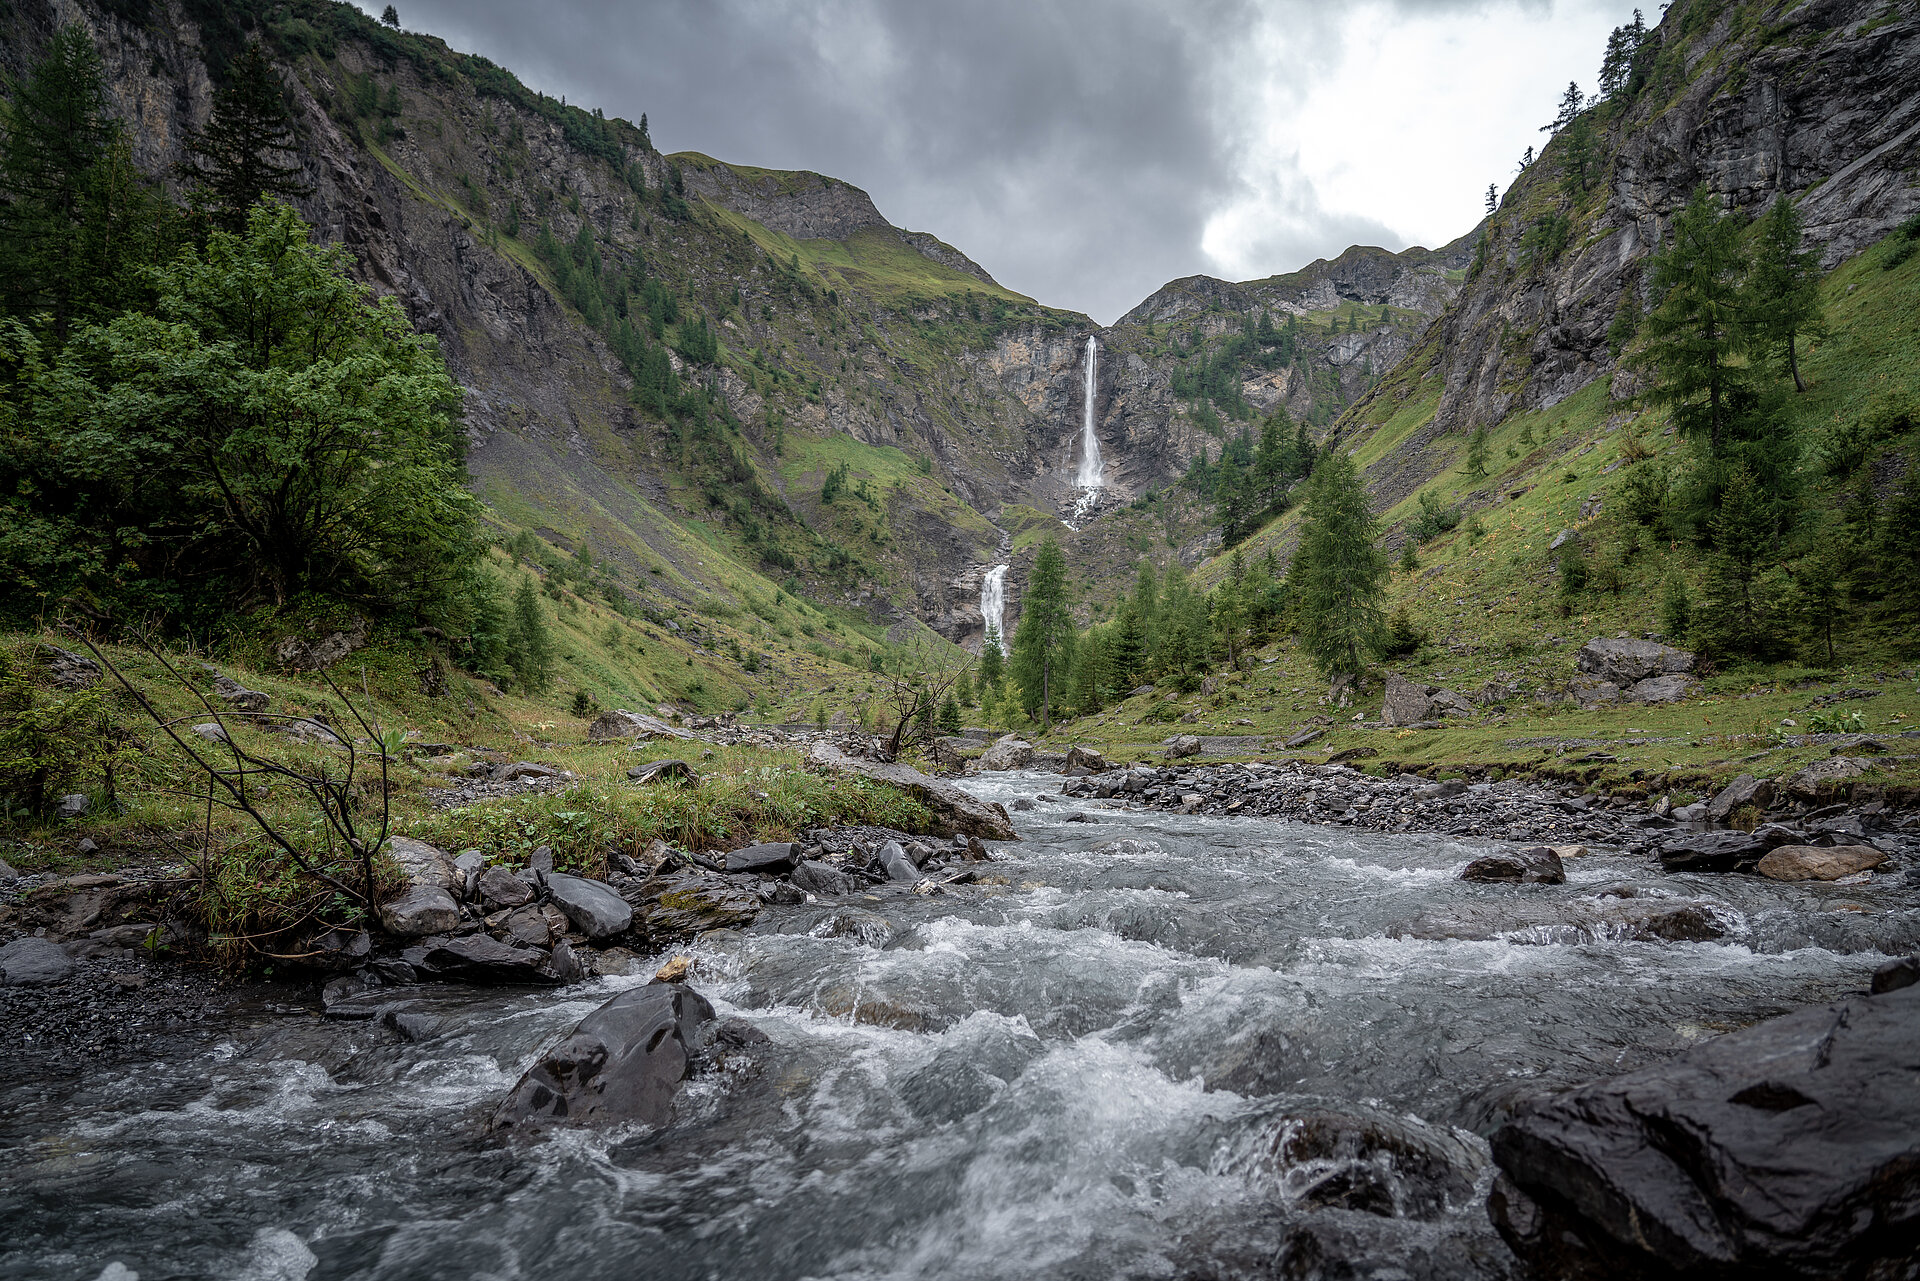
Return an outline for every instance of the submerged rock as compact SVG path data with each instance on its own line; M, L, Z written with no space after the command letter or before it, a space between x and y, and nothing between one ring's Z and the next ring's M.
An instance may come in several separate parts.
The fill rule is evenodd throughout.
M716 1013L705 998L681 984L656 982L619 994L581 1021L571 1034L531 1066L493 1117L492 1129L637 1120L657 1127L667 1122L673 1098L688 1074Z
M1920 988L1805 1009L1709 1041L1664 1064L1603 1080L1559 1096L1504 1125L1490 1140L1501 1173L1488 1208L1503 1237L1540 1275L1605 1281L1649 1277L1907 1277L1920 1247L1920 1198L1913 1193L1920 1160L1920 1090L1914 1089L1916 1045L1920 1045Z

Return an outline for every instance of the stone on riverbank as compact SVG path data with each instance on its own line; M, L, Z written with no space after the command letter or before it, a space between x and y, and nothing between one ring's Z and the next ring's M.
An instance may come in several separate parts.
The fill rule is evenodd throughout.
M668 1120L672 1102L716 1014L707 999L681 984L656 982L619 994L586 1017L565 1040L542 1055L526 1073L492 1119L494 1130L557 1124L605 1123L633 1119L658 1127Z
M796 862L800 847L792 842L771 842L749 846L729 852L724 860L727 873L755 872L776 874L790 870Z
M1776 881L1834 880L1879 866L1886 861L1887 855L1869 845L1841 845L1826 847L1788 845L1775 848L1760 859L1754 869L1761 875Z
M849 774L896 786L927 806L934 813L937 835L948 836L959 834L990 840L1014 841L1019 839L1003 806L983 801L956 787L944 784L907 765L865 760L848 756L828 743L814 742L808 747L808 763L823 770Z
M1920 987L1805 1009L1711 1040L1663 1064L1599 1081L1554 1098L1503 1126L1490 1141L1501 1172L1488 1207L1501 1236L1541 1275L1570 1279L1907 1276L1920 1245L1920 1199L1913 1195L1915 1169L1920 1166L1920 1092L1913 1089L1914 1047L1920 1034Z
M400 937L422 937L449 932L457 927L460 919L458 906L447 889L437 885L415 884L393 899L379 906L379 915L383 926L390 933Z
M46 938L28 936L14 940L0 948L0 980L8 985L35 986L57 982L67 977L74 969L74 961L58 943Z
M1009 771L1023 768L1031 762L1034 756L1034 749L1031 744L1010 734L994 742L978 759L979 768L984 771Z
M633 909L616 891L601 882L561 873L551 873L546 880L546 887L553 904L590 940L609 938L624 932L632 925Z

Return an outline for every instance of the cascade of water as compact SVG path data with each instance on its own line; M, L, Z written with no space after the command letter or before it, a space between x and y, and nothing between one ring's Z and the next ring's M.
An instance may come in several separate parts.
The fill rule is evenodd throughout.
M1079 488L1097 490L1104 488L1103 465L1099 442L1095 430L1095 398L1098 349L1096 339L1090 335L1087 340L1084 378L1082 456L1075 482Z
M1005 603L1005 586L1009 565L1002 564L991 567L982 579L980 603L984 627L999 635L1003 651L1006 643L1003 630L1003 619Z

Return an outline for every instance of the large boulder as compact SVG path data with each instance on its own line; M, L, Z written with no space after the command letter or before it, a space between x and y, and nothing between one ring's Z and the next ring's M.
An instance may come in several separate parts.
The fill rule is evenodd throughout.
M905 764L870 761L848 756L830 744L816 741L808 746L808 763L825 771L848 774L895 786L926 805L934 814L936 836L966 835L989 840L1019 840L1005 809L999 804L981 800L960 789L934 779Z
M389 837L384 848L406 877L409 883L415 885L433 885L446 890L463 882L464 878L455 867L452 858L443 851L427 843L410 837L395 835Z
M630 884L624 897L634 906L636 931L644 934L650 948L658 950L710 930L739 928L753 923L764 905L758 895L720 875L709 873L679 873Z
M1624 638L1593 638L1580 649L1576 661L1578 670L1624 689L1650 678L1693 671L1695 659L1691 653L1651 641Z
M1754 868L1760 875L1777 881L1834 880L1876 867L1885 862L1888 856L1872 846L1848 844L1829 847L1790 845L1775 848L1760 859Z
M1033 760L1034 750L1031 744L1010 734L995 741L979 758L979 769L989 771L1008 771L1023 768Z
M1710 800L1706 815L1715 822L1725 821L1731 814L1743 808L1764 809L1772 799L1773 787L1769 780L1757 780L1750 774L1742 774L1737 777Z
M449 890L439 885L414 884L392 899L380 905L378 912L383 927L391 934L405 938L415 938L446 933L458 927L460 919L459 908Z
M475 983L500 983L549 984L559 981L548 952L495 939L485 934L472 934L443 940L428 948L425 957L425 967L432 972L447 977Z
M482 903L488 910L511 909L526 905L534 896L534 887L526 880L500 865L484 869L478 878L476 888Z
M1660 849L1659 858L1666 870L1673 872L1725 872L1750 869L1770 850L1795 842L1798 838L1792 830L1769 824L1750 833L1738 830L1710 831L1688 836L1669 842Z
M266 711L271 701L270 696L263 692L250 689L230 676L220 675L213 681L215 695L237 710L250 713L257 713Z
M616 708L601 714L588 726L587 735L590 742L602 742L645 737L652 738L666 737L683 739L693 737L690 733L658 717Z
M1433 714L1431 695L1434 687L1410 681L1390 670L1386 675L1383 702L1382 721L1388 725L1410 725L1430 718Z
M600 882L563 873L552 873L546 879L546 887L551 901L571 923L591 940L610 938L626 931L632 925L633 909L614 889Z
M1697 680L1683 673L1670 673L1646 678L1633 684L1625 692L1628 699L1639 704L1653 704L1679 701L1694 690L1699 684Z
M1537 846L1518 850L1501 851L1469 862L1460 875L1460 879L1468 881L1540 884L1563 884L1566 879L1563 862L1553 847Z
M776 874L791 870L795 865L800 847L794 842L769 842L750 846L728 852L725 859L725 870L729 873L746 872Z
M1920 1090L1915 1089L1915 1047L1920 1044L1920 988L1803 1009L1704 1043L1666 1063L1596 1082L1556 1097L1502 1126L1490 1140L1501 1174L1488 1201L1495 1226L1538 1276L1600 1281L1661 1277L1730 1278L1911 1277L1920 1249Z
M656 982L618 994L581 1021L571 1034L531 1066L493 1117L493 1129L637 1120L656 1127L668 1121L671 1105L716 1014L707 999L681 984Z
M72 972L75 964L72 958L58 943L44 937L26 936L0 946L0 981L7 985L32 986L57 982Z
M1791 777L1784 785L1785 791L1794 796L1809 800L1819 798L1867 772L1872 767L1869 761L1843 756L1838 756L1813 762Z
M1165 740L1163 756L1168 759L1181 759L1199 755L1202 746L1199 737L1192 735L1181 735Z

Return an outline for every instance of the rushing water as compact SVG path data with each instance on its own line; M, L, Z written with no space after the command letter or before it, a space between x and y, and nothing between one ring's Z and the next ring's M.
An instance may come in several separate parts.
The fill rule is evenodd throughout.
M1504 1275L1509 1265L1480 1208L1487 1177L1484 1134L1522 1097L1667 1056L1714 1032L1863 986L1880 953L1920 936L1920 894L1899 875L1864 886L1777 885L1748 878L1665 877L1644 858L1600 852L1571 862L1565 887L1460 883L1458 867L1485 847L1440 837L1388 836L1269 821L1088 810L1083 824L1055 799L1017 816L1027 837L988 869L1008 882L930 898L894 889L848 904L771 908L752 932L703 940L694 981L726 1017L745 1017L772 1038L757 1072L697 1079L682 1093L677 1123L500 1143L482 1135L483 1119L538 1049L631 980L603 980L558 994L447 989L408 1040L377 1026L260 1011L169 1059L0 1086L0 1274L8 1277L495 1278L1073 1278L1239 1274L1262 1275L1288 1231L1314 1222L1377 1259L1427 1259L1422 1275ZM1312 1208L1329 1172L1287 1146L1305 1116L1328 1110L1352 1118L1395 1118L1454 1162L1456 1187L1426 1205L1378 1151L1335 1178L1383 1186L1364 1210ZM1611 902L1601 892L1704 903L1731 933L1712 943L1636 942L1538 927L1540 904ZM1536 923L1465 938L1407 938L1409 921L1494 921L1516 907ZM1000 801L1052 792L1058 779L1002 774L975 786Z
M1098 348L1096 339L1090 335L1087 340L1083 382L1083 426L1081 442L1082 455L1076 477L1076 487L1096 491L1104 487L1104 467L1098 438L1095 429L1096 418L1095 405Z
M990 568L982 579L980 605L983 618L983 638L990 636L998 641L1004 651L1006 646L1004 631L1004 614L1006 599L1006 580L1010 565L1000 564Z

